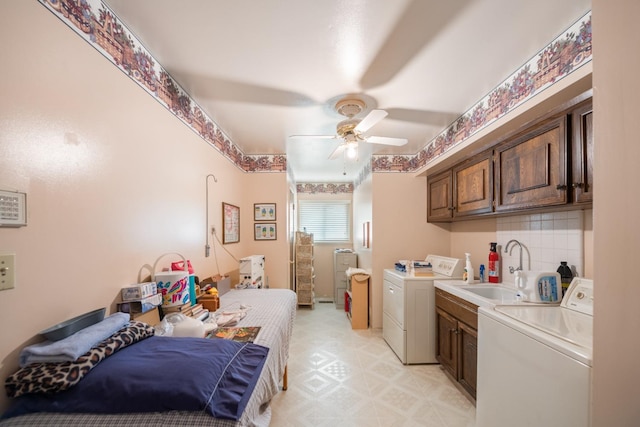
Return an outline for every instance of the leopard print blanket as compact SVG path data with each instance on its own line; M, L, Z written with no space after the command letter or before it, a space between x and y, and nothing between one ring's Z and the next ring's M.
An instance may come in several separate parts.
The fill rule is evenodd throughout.
M75 361L71 362L45 363L34 363L20 369L15 373L7 378L5 382L5 387L8 397L14 398L24 394L33 393L56 393L67 389L75 385L101 361L118 351L141 340L154 335L154 328L146 323L131 321L130 323L96 346Z

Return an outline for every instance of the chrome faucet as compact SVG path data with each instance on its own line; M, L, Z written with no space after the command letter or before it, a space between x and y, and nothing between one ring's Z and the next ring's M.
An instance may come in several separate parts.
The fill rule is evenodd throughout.
M510 273L512 273L512 274L516 271L522 271L523 269L522 249L522 245L521 244L518 240L512 239L506 244L505 249L505 253L507 253L512 254L509 250L510 245L513 243L515 245L513 246L518 245L519 249L519 267L514 269L511 265L509 268ZM512 246L511 250L512 252L513 248Z

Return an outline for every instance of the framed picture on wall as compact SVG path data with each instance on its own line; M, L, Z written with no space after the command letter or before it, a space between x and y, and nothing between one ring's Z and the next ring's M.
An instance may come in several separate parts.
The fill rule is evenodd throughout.
M254 221L276 221L276 203L258 203L254 205Z
M240 211L239 207L224 202L222 203L223 223L223 244L239 242L240 232Z
M273 223L254 223L254 240L277 240L277 227L275 222Z

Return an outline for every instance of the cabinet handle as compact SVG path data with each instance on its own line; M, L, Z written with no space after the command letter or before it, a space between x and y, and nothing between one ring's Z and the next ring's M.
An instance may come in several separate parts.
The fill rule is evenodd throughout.
M459 334L459 333L458 329L451 329L450 332L455 334Z
M455 209L455 207L448 207L447 210L452 211L456 210Z
M583 188L584 184L580 182L576 183L573 183L572 186L574 188Z
M569 187L566 186L568 185L561 184L557 185L556 189L559 190L565 190Z

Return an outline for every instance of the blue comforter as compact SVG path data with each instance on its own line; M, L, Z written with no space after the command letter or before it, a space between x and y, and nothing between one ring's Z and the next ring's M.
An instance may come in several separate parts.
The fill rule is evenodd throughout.
M154 336L123 349L102 361L73 388L53 395L27 395L17 398L2 418L6 418L34 412L115 413L150 412L173 410L204 411L217 418L239 419L257 382L269 349L252 343L243 343L222 339L185 338Z

